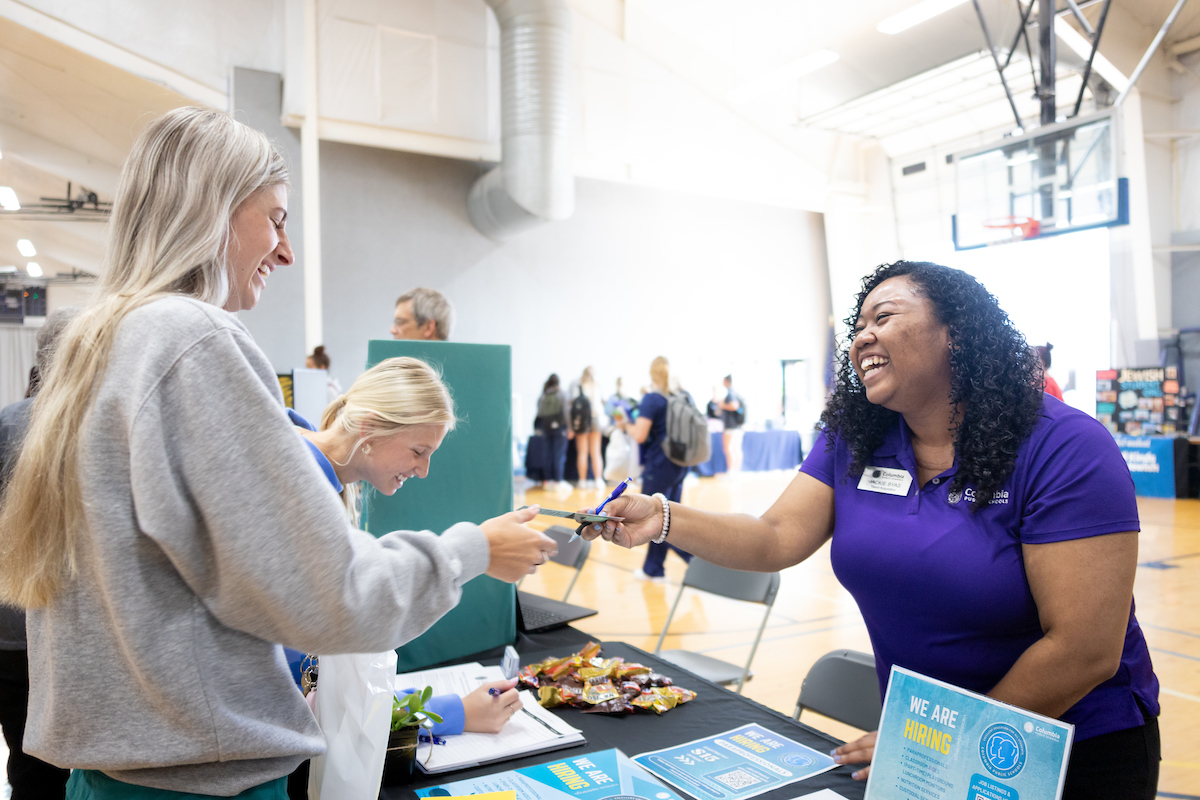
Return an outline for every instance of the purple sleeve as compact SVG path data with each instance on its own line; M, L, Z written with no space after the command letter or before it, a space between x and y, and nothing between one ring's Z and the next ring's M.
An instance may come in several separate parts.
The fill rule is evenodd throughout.
M1114 533L1140 530L1134 485L1126 464L1112 435L1092 418L1081 413L1058 418L1043 438L1030 448L1026 498L1020 532L1021 542L1028 544L1050 543Z
M835 485L834 474L834 451L827 446L827 433L823 430L817 437L809 454L805 459L799 471L809 475L831 487Z

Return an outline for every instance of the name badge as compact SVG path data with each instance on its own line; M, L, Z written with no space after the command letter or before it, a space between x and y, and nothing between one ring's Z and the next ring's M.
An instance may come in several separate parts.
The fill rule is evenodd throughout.
M899 496L907 496L912 482L912 475L905 470L871 466L866 466L857 488L862 490Z

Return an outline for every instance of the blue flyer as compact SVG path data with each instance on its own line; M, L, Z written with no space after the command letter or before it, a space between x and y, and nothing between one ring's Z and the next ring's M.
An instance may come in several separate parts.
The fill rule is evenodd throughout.
M509 771L457 781L417 790L418 797L460 797L470 795L515 790L518 800L600 800L618 796L625 800L640 798L644 800L683 800L680 796L648 774L619 750L609 749Z
M890 676L866 793L867 800L903 798L973 800L1047 800L1061 797L1075 727L894 666Z
M635 756L633 760L659 777L700 800L742 800L822 773L838 766L829 756L786 738L752 722L726 732L677 746Z

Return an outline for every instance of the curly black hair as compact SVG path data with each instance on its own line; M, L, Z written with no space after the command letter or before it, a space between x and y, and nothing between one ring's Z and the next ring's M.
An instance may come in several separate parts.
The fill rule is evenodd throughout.
M959 469L950 486L950 492L959 492L972 482L976 489L975 511L987 504L1013 471L1019 446L1030 436L1042 408L1043 368L1038 358L994 298L974 277L962 271L926 262L899 261L881 266L864 278L852 312L845 321L852 332L838 355L836 386L821 417L821 425L828 433L829 447L838 436L851 448L852 460L848 477L860 474L900 415L870 402L853 366L850 352L855 326L867 295L885 280L905 275L931 304L940 322L947 325L952 345L950 359L952 375L950 401L960 412L954 433Z

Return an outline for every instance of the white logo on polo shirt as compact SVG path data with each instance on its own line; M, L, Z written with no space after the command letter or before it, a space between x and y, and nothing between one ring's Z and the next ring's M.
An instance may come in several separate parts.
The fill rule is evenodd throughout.
M957 505L964 497L969 503L974 504L976 500L975 490L967 486L962 492L953 491L948 494L948 502L952 505ZM988 504L993 505L1009 504L1009 492L1006 490L998 490Z

